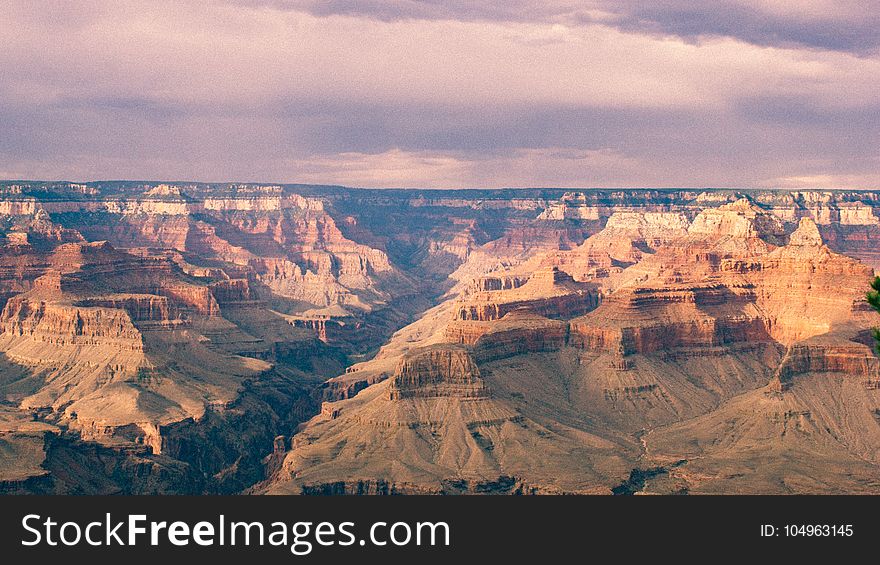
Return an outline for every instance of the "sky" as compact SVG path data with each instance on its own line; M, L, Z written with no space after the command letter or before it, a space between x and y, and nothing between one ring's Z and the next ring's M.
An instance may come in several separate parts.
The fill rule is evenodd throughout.
M62 1L4 0L0 16L0 179L293 182L370 187L473 188L516 187L685 187L880 188L880 0L653 0L505 0L386 0Z

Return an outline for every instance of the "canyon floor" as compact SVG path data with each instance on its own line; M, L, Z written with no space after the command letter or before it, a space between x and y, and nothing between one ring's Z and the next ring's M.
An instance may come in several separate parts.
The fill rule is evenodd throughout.
M864 299L880 260L880 192L749 190L360 190L334 186L117 182L2 182L0 197L0 492L10 494L409 494L530 494L875 493L880 491L880 365L870 333L880 320Z

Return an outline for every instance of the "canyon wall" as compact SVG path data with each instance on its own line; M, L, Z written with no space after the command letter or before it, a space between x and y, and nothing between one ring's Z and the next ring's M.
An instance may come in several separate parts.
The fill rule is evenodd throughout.
M866 330L879 323L862 298L878 260L880 194L873 191L680 190L362 191L336 187L258 184L2 182L0 191L0 409L13 415L0 435L23 460L19 471L4 468L0 488L13 492L234 492L250 489L304 493L345 492L610 492L642 461L688 451L677 424L705 422L685 433L700 439L718 424L704 419L723 412L736 422L748 417L735 399L791 404L786 410L754 411L769 421L822 408L826 427L843 431L806 440L835 456L869 458L873 444L852 434L849 421L880 407L872 395L879 381L876 357L865 341ZM697 490L710 483L683 467L681 483ZM822 399L817 381L844 395ZM724 459L709 440L707 462ZM102 470L87 464L99 457L108 463Z

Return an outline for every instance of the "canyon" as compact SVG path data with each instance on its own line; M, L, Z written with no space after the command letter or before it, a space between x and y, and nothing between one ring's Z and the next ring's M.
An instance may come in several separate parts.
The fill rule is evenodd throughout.
M530 494L875 492L880 478L880 367L869 330L880 322L864 298L880 261L880 192L753 190L363 190L335 186L126 182L10 182L0 185L0 493ZM630 489L631 476L652 476Z

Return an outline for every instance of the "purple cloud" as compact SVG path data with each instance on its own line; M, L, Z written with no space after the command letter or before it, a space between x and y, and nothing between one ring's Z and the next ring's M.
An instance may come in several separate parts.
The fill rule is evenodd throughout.
M244 0L238 4L304 11L318 16L341 15L375 18L384 21L415 19L473 21L584 24L599 23L638 33L668 34L692 40L707 37L730 37L758 45L779 46L799 46L864 54L874 51L880 46L880 12L869 7L861 0L764 1L748 0L719 0L709 3L686 0L595 0L591 1L561 0L542 2L519 0L500 2L485 0Z
M825 185L877 186L880 101L880 58L863 50L822 48L808 37L768 44L723 31L724 20L755 30L740 2L719 2L717 12L696 11L683 2L632 3L602 1L585 7L566 2L457 3L423 2L387 3L218 2L211 6L145 1L93 2L84 9L65 2L38 8L27 2L11 2L0 31L0 67L5 71L0 86L0 177L300 181L377 186L770 186L816 179ZM827 17L841 25L851 17L845 2L833 13L818 9L819 1L798 20L813 25ZM781 18L791 31L795 20L757 0L747 8L766 16L763 26Z

